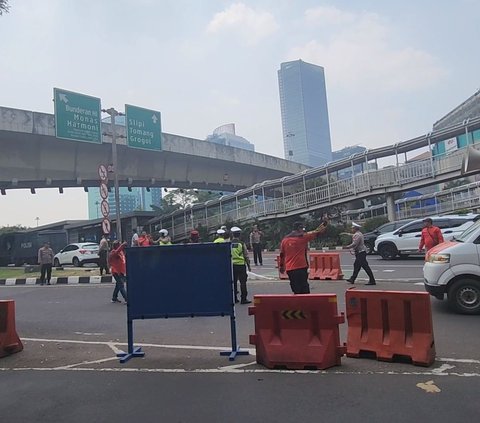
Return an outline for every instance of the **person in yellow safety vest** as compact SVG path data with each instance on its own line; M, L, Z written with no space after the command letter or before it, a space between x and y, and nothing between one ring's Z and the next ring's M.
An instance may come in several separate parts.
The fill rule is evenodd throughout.
M172 245L171 239L168 235L168 230L164 229L161 229L159 232L160 236L157 242L159 246L170 245Z
M247 270L251 271L250 262L248 255L248 251L245 243L240 240L241 229L235 226L230 229L230 231L232 238L231 243L231 247L233 270L233 274L235 293L235 303L238 303L238 281L240 281L240 291L241 297L240 304L248 304L252 302L247 299L247 281L248 277Z
M219 229L216 231L217 237L214 241L214 243L226 242L225 237L224 239L225 231L224 229Z

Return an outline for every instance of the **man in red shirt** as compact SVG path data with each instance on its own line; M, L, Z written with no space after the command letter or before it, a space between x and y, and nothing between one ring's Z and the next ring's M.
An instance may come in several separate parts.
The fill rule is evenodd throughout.
M308 282L308 265L307 255L308 243L313 240L325 231L327 223L325 221L314 230L306 233L303 222L295 222L293 226L293 231L282 239L280 250L280 259L279 268L282 273L286 270L290 283L293 294L309 294L310 290Z
M423 221L425 225L421 233L421 238L419 246L419 252L423 252L423 248L425 247L425 252L426 252L435 246L445 241L442 234L440 228L433 226L433 222L431 218L425 218Z
M116 240L113 244L112 249L109 255L109 261L111 268L111 272L116 282L112 297L112 303L118 303L122 302L118 298L119 291L127 304L127 294L125 289L126 271L126 262L124 250L127 244L126 242L120 244L120 241Z

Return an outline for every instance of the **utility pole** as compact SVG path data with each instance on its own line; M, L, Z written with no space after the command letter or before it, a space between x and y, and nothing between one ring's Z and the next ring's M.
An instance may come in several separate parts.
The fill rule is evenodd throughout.
M119 191L118 172L118 157L117 159L116 130L115 117L124 115L113 108L108 109L102 109L102 111L110 115L111 121L111 127L112 133L110 134L112 138L112 161L114 177L114 191L115 197L116 219L116 231L117 237L116 239L122 242L122 232L121 228L120 207Z

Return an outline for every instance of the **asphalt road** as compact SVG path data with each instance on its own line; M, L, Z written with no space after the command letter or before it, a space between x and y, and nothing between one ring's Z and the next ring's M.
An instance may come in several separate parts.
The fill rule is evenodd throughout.
M480 387L480 316L464 316L451 313L445 303L432 299L433 318L437 361L430 369L406 363L390 363L367 359L342 358L342 365L322 371L298 371L270 370L256 363L255 352L248 343L250 334L254 333L253 317L248 315L246 305L236 309L238 343L242 349L248 349L251 354L237 357L233 362L218 354L230 346L230 319L220 317L134 321L135 345L142 345L145 356L120 364L114 353L126 349L126 305L109 303L114 285L89 285L85 286L20 286L0 288L0 299L15 299L17 331L26 347L22 352L0 359L0 415L5 422L112 422L139 420L146 422L278 422L337 422L341 421L366 422L397 422L431 420L438 422L475 421L480 417L478 394ZM369 260L379 284L373 289L423 291L421 258L388 262L371 255ZM253 267L249 282L249 296L290 292L288 282L272 279L276 274L272 255L267 255L263 266ZM350 286L343 281L311 281L312 293L337 293L339 311L345 311L344 292ZM348 253L342 253L341 262L346 278L351 274L353 259ZM341 341L346 342L346 323L340 325ZM362 289L367 276L361 273L357 289Z

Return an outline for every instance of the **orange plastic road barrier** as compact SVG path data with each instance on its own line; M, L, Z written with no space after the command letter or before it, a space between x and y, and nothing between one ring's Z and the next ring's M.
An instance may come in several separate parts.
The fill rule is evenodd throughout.
M346 307L348 324L347 357L362 357L375 355L378 360L389 361L404 358L409 358L414 365L429 366L435 362L435 350L430 299L430 295L425 292L377 291L357 290L353 288L346 291Z
M339 330L339 324L345 321L344 314L338 315L337 306L337 298L335 294L310 294L306 295L254 295L254 306L249 307L249 315L255 315L255 334L250 336L250 344L255 345L257 362L269 368L306 369L324 369L341 364L341 357L346 353L346 347L340 345Z
M15 323L15 304L13 300L0 300L0 358L23 350L23 345L16 332Z
M309 253L310 264L309 275L310 280L318 279L323 280L339 280L343 279L343 273L340 266L340 253Z
M289 279L287 273L285 272L280 272L280 256L277 256L276 259L276 266L279 270L278 271L278 275L279 279Z

